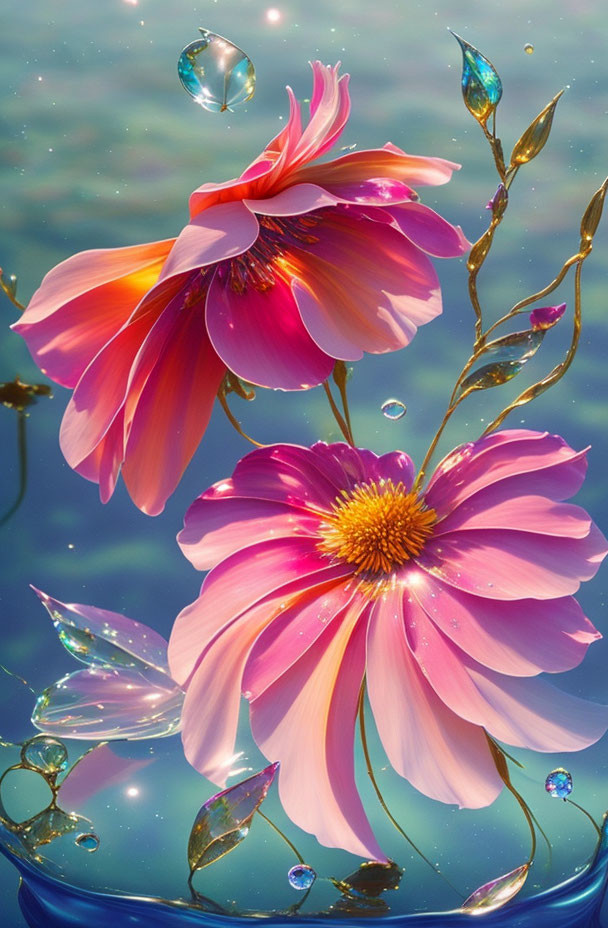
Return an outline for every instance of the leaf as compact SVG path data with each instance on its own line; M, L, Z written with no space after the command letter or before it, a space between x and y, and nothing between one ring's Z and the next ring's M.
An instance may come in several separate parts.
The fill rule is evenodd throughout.
M72 812L68 813L57 807L51 806L38 814L28 821L17 826L17 832L28 847L33 850L69 833L83 829L88 830L92 824L89 819Z
M471 372L460 384L459 395L467 394L476 390L491 388L506 383L518 374L527 362L537 351L544 339L545 329L541 328L532 329L514 333L488 343L480 354Z
M494 111L502 96L502 84L498 73L490 61L475 48L456 34L452 32L461 47L463 58L463 66L461 84L464 102L470 112L483 126Z
M233 849L247 836L253 816L265 798L279 767L279 762L272 764L253 776L218 793L205 802L197 814L191 832L188 844L188 858L191 874L205 867L219 859Z
M175 733L179 729L184 696L183 690L167 676L154 680L137 671L104 667L90 667L67 675L44 690L36 702L32 717L33 724L42 731L61 737L91 740L139 739L164 737Z
M154 630L123 615L94 607L78 604L65 604L32 587L49 613L63 645L76 659L90 665L131 669L144 673L155 671L165 677L169 676L166 640Z
M344 894L357 897L376 898L387 890L397 890L404 871L392 861L387 864L376 862L370 862L362 863L357 870L342 880L331 879L334 886Z
M482 915L502 907L518 894L526 881L531 864L527 863L483 885L473 892L465 901L462 906L461 911L471 915Z
M580 230L581 238L583 242L591 242L601 219L606 191L608 184L608 177L599 189L594 194L582 218Z
M466 262L467 269L471 272L477 271L485 259L490 249L493 238L494 230L489 228L472 247Z
M516 143L511 154L511 168L528 162L538 155L546 143L550 134L554 113L558 102L564 92L562 89L550 102L533 121Z

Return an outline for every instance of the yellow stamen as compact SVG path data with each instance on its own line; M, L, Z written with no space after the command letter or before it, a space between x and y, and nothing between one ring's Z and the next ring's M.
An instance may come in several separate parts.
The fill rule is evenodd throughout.
M372 482L359 486L352 492L342 491L342 498L338 498L321 528L320 551L355 566L355 573L389 574L392 570L420 554L436 520L436 511L427 507L415 491L409 491L401 482L396 485L390 480L377 482Z

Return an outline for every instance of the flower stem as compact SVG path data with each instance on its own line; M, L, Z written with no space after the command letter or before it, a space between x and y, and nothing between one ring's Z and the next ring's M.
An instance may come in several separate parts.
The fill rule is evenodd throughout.
M382 795L374 773L367 743L364 706L365 700L365 678L360 689L358 709L360 735L368 776L383 810L392 824L399 833L436 874L442 877L452 890L464 899L464 897L445 876L440 869L429 860L408 835L391 813Z
M457 400L452 399L436 433L426 453L419 471L413 486L413 490L419 490L425 475L429 463L445 427L453 413L468 393L463 393Z
M583 807L569 798L565 798L565 800L563 800L581 811L589 820L600 838L602 833L600 828L590 813L586 811Z
M17 497L13 503L0 519L0 526L3 526L11 517L19 507L24 498L27 486L27 454L26 431L26 414L21 408L17 412L18 451L19 459L19 489Z
M352 447L354 447L354 441L348 425L338 408L332 395L328 379L322 383L327 396L330 407L336 421L347 443Z
M304 859L295 846L291 841L272 820L259 809L257 809L258 814L260 815L283 840L290 848L298 860L300 864L305 864Z
M234 416L229 408L225 393L221 388L217 395L220 403L229 421L238 433L240 435L256 447L259 448L266 447L263 443L259 443L244 432L238 421Z

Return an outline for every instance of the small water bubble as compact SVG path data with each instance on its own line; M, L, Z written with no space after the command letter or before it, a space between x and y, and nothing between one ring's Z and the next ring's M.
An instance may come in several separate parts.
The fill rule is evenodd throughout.
M100 843L99 837L94 833L81 833L75 839L75 843L78 847L82 848L88 852L93 853L98 850Z
M313 868L305 864L298 864L291 868L288 873L288 881L293 888L300 891L305 891L310 889L315 881L317 875Z
M31 739L25 742L21 751L21 761L25 766L39 771L45 774L54 775L62 771L67 767L68 759L68 752L63 742L54 737L42 735Z
M407 408L405 404L399 400L394 398L385 400L381 407L381 411L385 417L391 420L399 420L406 414Z
M534 50L534 45L530 43L526 43L524 46L524 52L529 55L533 54L535 49Z
M548 774L545 781L545 790L554 798L566 799L572 791L573 785L571 774L563 768L557 768Z
M255 70L252 62L242 50L228 40L200 27L201 38L189 44L182 50L178 62L178 74L183 87L197 103L210 112L232 111L252 98L255 90Z

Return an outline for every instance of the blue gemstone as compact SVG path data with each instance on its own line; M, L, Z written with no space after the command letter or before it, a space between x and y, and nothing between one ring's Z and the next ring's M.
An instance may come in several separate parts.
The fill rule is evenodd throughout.
M310 866L303 864L298 864L291 868L288 873L288 879L291 886L295 889L301 891L305 891L311 888L316 879L316 872Z
M571 774L563 768L557 768L549 773L545 782L545 789L552 797L566 799L572 791L573 786Z

